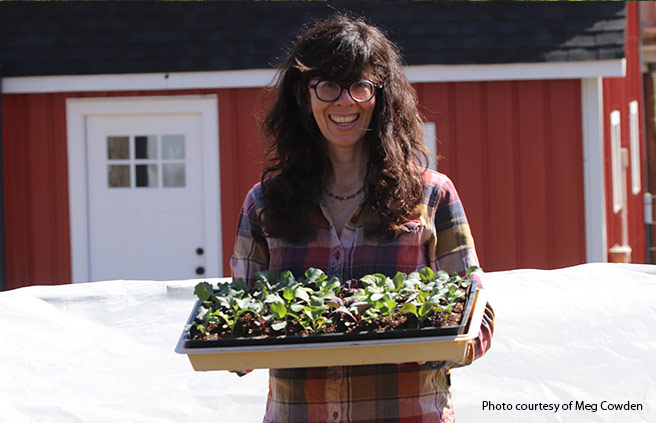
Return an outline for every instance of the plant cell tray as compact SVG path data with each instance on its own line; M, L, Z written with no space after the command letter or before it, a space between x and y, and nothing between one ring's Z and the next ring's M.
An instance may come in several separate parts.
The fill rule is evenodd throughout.
M228 345L206 344L213 341L191 342L187 330L183 331L175 351L187 355L195 371L256 369L261 368L288 368L375 364L448 360L459 361L464 358L468 341L477 337L486 305L485 289L478 289L473 291L464 314L469 319L456 331L439 332L440 328L393 331L394 335L382 335L386 332L347 334L312 335L305 337L294 337L294 342L276 337L265 340L258 337L259 342L235 343ZM196 314L195 306L187 323L192 322ZM360 335L356 337L348 335Z
M347 333L332 333L316 335L298 335L255 337L233 337L214 339L192 339L186 338L184 346L190 348L202 348L236 346L298 344L349 341L374 340L398 338L456 335L464 333L467 326L475 298L477 287L476 283L472 283L468 289L467 301L462 313L464 317L459 325L425 328L379 331L363 331ZM191 316L195 316L201 303L197 301Z

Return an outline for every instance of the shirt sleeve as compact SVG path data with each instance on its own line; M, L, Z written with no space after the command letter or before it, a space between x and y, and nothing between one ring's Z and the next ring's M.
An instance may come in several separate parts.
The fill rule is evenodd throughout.
M231 275L234 279L238 278L242 278L251 286L254 282L256 273L263 270L267 270L269 265L269 251L267 241L259 221L256 198L259 192L257 185L250 190L245 199L239 215L237 229L234 251L230 261Z
M436 234L433 250L428 252L432 260L431 263L435 268L444 270L450 273L455 272L463 275L469 267L479 265L474 242L468 222L461 202L457 192L451 180L444 176L445 180L439 187L436 197L434 216L434 222ZM444 362L437 364L438 366L457 367L468 365L485 354L490 349L494 328L494 310L490 304L486 302L486 308L479 332L478 337L469 342L464 359L458 362ZM476 277L478 288L484 288L480 278Z
M434 213L433 218L435 234L434 240L435 244L429 253L431 264L434 268L444 270L449 273L456 272L463 275L470 266L478 266L479 264L475 249L475 245L462 203L458 194L451 180L442 175L445 180L435 188L434 197Z

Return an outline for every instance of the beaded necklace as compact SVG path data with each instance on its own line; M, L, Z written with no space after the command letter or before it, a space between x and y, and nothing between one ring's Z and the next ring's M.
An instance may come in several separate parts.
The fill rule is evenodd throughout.
M345 196L341 196L337 195L326 189L327 190L325 190L329 197L342 201L344 201L349 200L354 198L364 190L364 185L363 185L354 193L350 195Z

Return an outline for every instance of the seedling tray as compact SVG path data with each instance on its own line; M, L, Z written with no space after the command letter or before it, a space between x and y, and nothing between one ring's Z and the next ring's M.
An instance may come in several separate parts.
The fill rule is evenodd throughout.
M376 340L406 338L427 337L458 335L465 332L474 302L477 288L476 282L469 285L467 301L463 310L461 322L459 325L426 328L380 331L364 331L348 333L334 333L314 335L294 335L280 336L224 338L207 340L203 339L191 339L187 334L184 346L188 348L198 348L240 346L299 344L333 342L345 342L369 340ZM192 322L201 303L197 301L190 317Z
M187 355L194 369L198 371L221 370L236 370L266 368L287 368L374 364L447 360L460 361L464 357L468 340L477 338L486 303L484 290L473 288L464 312L464 321L461 325L449 327L360 333L354 334L334 334L302 336L255 338L237 338L222 340L190 340L188 330L182 332L175 352ZM189 317L188 324L192 322L196 314L197 303Z

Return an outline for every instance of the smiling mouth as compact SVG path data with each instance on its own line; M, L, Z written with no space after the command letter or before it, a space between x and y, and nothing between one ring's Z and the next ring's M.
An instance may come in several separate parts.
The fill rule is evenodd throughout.
M346 125L350 124L354 122L359 118L359 114L354 114L350 115L330 115L330 120L335 123L339 125Z

